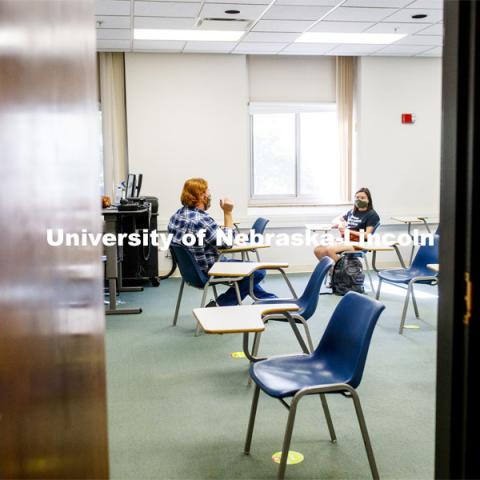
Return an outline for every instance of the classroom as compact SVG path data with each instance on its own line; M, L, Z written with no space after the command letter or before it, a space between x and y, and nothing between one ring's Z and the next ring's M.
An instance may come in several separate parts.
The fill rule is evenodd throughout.
M479 257L475 244L476 207L480 196L477 131L480 106L476 101L479 67L480 7L475 0L16 0L0 0L0 149L3 159L0 266L0 479L224 480L299 479L480 479L477 432L480 427L474 372L479 360Z

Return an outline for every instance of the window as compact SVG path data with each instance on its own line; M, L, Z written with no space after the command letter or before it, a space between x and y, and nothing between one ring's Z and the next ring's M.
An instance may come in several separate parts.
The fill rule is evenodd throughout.
M343 202L342 193L344 191L342 169L339 161L337 120L335 104L313 104L303 105L281 104L250 104L252 144L251 204L333 204Z

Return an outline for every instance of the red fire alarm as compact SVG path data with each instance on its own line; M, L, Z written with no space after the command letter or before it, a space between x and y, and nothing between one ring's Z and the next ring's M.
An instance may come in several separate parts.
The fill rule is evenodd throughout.
M414 124L415 122L415 114L409 113L402 113L401 117L402 123L403 124Z

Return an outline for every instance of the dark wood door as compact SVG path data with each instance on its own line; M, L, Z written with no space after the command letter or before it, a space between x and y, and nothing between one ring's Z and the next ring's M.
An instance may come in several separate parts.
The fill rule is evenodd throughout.
M104 334L100 249L96 247L52 247L47 244L47 228L62 229L66 232L101 231L99 200L99 165L96 111L94 0L0 0L0 390L0 478L108 478L108 461L105 387Z
M480 2L467 0L444 0L445 42L443 56L443 104L440 236L440 270L438 335L436 450L435 478L480 478L480 461L478 435L480 428L479 406L480 402L477 369L480 364L480 250L478 245L480 216Z

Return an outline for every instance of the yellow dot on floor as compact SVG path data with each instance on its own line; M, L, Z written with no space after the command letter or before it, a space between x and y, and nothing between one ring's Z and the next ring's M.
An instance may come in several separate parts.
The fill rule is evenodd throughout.
M420 329L420 326L419 325L411 324L408 324L404 325L404 328L407 329Z
M294 465L300 463L304 460L304 455L298 452L293 451L289 451L287 460L287 464L290 465ZM282 452L277 452L272 455L272 460L276 463L280 463Z
M231 357L237 359L246 358L246 356L244 352L232 352L231 355Z

